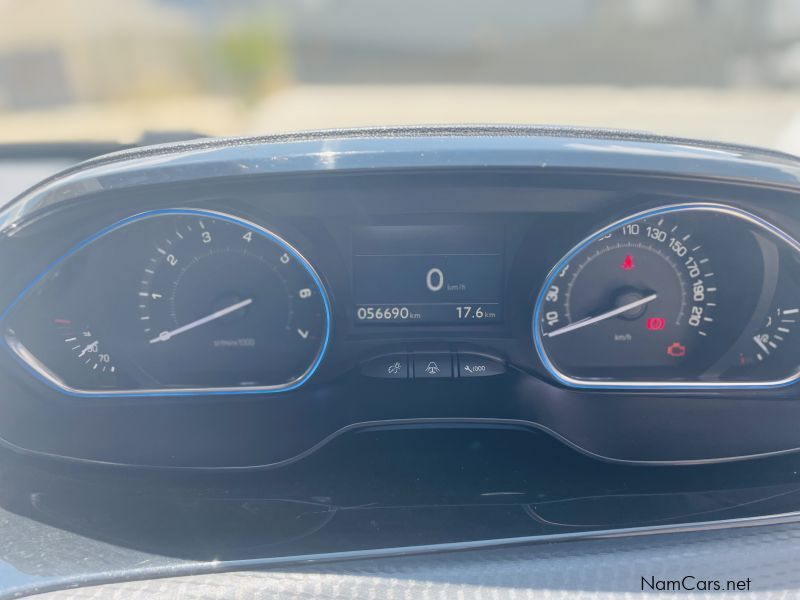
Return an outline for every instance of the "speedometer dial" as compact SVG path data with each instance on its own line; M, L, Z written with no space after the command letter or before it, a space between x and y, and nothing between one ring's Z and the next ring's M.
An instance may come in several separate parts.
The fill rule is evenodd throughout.
M569 382L594 381L653 382L677 377L690 378L699 374L699 369L705 362L701 355L709 337L714 335L718 292L714 266L706 253L701 236L685 226L679 210L630 220L595 235L574 249L550 276L537 305L535 332L537 346L547 365Z

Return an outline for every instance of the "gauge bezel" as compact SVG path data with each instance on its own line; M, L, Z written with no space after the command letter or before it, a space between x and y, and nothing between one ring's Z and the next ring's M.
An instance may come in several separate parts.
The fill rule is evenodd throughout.
M542 330L539 316L546 293L555 278L561 271L578 253L601 237L625 225L648 218L679 212L714 212L728 215L747 222L766 231L791 247L795 252L800 253L800 243L792 237L768 221L751 213L735 207L719 203L705 202L689 202L658 207L638 212L618 220L587 236L559 260L549 272L536 298L532 318L532 331L535 350L544 367L558 382L572 388L583 389L713 389L717 388L736 389L760 389L784 387L795 383L800 377L800 365L792 375L782 379L750 382L721 381L715 382L687 381L683 382L667 381L632 381L620 380L598 381L572 377L560 371L550 359L542 341Z
M226 213L208 209L188 208L168 208L141 212L122 219L104 228L80 242L50 264L32 280L0 315L0 324L38 283L66 260L101 238L140 220L171 215L187 215L219 220L238 225L265 237L277 244L294 258L308 273L318 288L322 299L325 314L323 341L312 363L300 376L289 382L283 384L268 386L198 387L104 390L89 390L73 387L67 384L29 352L19 340L4 335L5 348L35 377L50 387L69 396L93 398L114 397L146 397L263 394L283 393L299 388L313 376L324 358L329 344L332 324L332 310L329 297L321 278L307 259L285 239L272 231L248 220Z

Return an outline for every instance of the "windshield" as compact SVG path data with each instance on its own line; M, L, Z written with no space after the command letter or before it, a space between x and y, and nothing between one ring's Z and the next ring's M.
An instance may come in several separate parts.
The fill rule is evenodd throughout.
M0 0L0 142L89 141L136 142L150 133L175 132L180 135L245 135L352 126L446 123L513 123L574 125L644 130L665 134L738 142L800 153L800 3L793 0L588 0L476 2L466 0L383 2L371 0L229 0L223 3L209 0Z

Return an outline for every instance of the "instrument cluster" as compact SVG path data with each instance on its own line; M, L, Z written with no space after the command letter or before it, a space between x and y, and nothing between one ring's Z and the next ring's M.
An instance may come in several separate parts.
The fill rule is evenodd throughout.
M288 241L262 224L223 212L194 208L169 208L132 215L102 230L66 253L17 299L2 322L5 342L21 363L42 380L69 394L109 396L288 392L309 381L325 357L332 334L332 296L312 262ZM511 310L531 314L530 357L512 366L534 372L539 360L553 380L572 387L704 387L777 386L793 382L800 374L800 337L795 332L800 310L800 248L795 240L765 219L731 206L708 203L686 203L657 207L616 220L575 244L531 293L531 306ZM399 343L410 335L498 335L508 312L507 264L538 260L510 250L506 240L509 224L502 219L480 224L353 225L342 230L351 252L351 288L338 295L348 302L337 307L351 316L351 335L367 335L378 325L384 341ZM374 359L365 361L361 372L372 377L472 376L474 364L460 367L428 353L408 365L390 352L385 368L376 369ZM487 365L505 362L489 338L480 350L488 353ZM499 374L483 365L477 374Z
M259 140L216 140L133 151L79 166L32 190L0 212L0 441L33 452L116 464L211 468L272 466L303 457L353 430L375 427L506 427L543 430L579 451L611 460L668 463L731 460L799 449L797 386L800 375L800 165L791 157L620 134L475 130L391 136L386 131Z

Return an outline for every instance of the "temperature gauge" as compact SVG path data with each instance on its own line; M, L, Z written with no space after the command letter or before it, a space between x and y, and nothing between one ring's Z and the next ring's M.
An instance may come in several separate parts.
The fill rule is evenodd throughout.
M83 371L88 371L103 382L107 383L111 381L117 370L111 355L93 329L87 326L75 327L72 321L68 319L58 318L53 321L58 329L61 338L68 351L76 361L77 368Z

